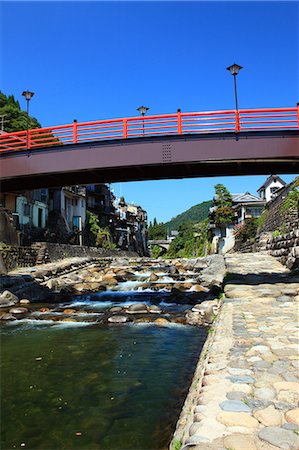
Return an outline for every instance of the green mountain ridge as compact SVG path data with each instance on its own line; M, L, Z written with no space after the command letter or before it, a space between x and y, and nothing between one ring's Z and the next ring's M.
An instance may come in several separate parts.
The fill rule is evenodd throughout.
M166 228L170 231L177 230L182 223L187 222L192 222L196 223L204 220L208 217L209 209L212 205L212 200L209 200L193 206L187 210L176 216L169 221L170 222L165 223Z

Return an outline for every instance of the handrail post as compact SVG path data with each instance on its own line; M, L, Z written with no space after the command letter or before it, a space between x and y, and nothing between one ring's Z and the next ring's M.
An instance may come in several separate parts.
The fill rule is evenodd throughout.
M181 109L178 109L177 112L177 116L178 130L178 134L182 134L182 120Z
M73 124L73 143L77 144L78 140L78 124L76 119L74 119Z
M238 110L236 110L235 113L235 130L236 132L240 132L241 127L240 124L240 115Z
M127 119L123 119L123 136L125 139L128 138L128 123Z
M31 130L29 130L31 129L27 130L27 149L31 149Z

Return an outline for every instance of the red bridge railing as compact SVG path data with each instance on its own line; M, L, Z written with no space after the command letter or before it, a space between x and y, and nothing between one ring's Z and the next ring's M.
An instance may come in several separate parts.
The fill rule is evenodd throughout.
M237 112L233 110L200 112L167 114L113 119L79 123L75 121L71 124L65 125L34 129L23 131L0 134L0 152L8 151L32 149L87 142L102 140L132 138L148 136L154 136L209 133L218 132L236 132L262 130L299 129L299 106L295 107L256 109L244 109Z

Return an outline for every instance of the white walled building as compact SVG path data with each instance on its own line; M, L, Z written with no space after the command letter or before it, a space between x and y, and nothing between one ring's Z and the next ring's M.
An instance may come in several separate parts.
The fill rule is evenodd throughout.
M264 183L257 191L260 197L261 198L267 202L268 202L275 197L275 193L280 189L286 185L286 183L277 175L270 175Z

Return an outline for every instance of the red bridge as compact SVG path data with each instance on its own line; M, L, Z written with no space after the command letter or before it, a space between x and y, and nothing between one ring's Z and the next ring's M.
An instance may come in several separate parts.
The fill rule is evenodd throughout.
M181 113L133 117L80 123L74 122L70 124L9 133L2 132L0 139L1 174L2 190L19 190L50 186L151 179L196 177L205 176L280 173L294 173L298 172L299 156L299 106L284 108L252 109Z

